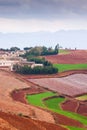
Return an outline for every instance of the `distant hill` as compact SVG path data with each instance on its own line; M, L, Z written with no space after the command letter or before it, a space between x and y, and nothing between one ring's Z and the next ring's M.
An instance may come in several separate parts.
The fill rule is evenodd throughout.
M24 33L0 33L0 47L5 48L10 48L12 46L17 46L21 48L23 48L27 46L37 46L35 45L39 46L46 45L47 47L51 46L53 47L58 43L64 48L72 48L72 49L76 48L83 49L87 49L87 30L72 30L67 31L61 30L62 31L52 32L40 32Z

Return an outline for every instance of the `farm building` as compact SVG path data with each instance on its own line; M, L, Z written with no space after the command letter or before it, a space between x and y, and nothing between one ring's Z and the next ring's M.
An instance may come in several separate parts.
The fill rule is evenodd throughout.
M19 62L17 61L5 60L0 60L0 67L1 69L10 70L12 71L13 69L13 65Z
M22 66L26 66L25 65L32 67L31 68L37 67L35 66L41 66L42 68L43 64L37 64L34 62L22 61L18 63L18 65Z
M13 67L16 63L17 64L21 66L22 66L26 65L31 67L32 68L36 67L37 66L43 66L43 64L35 64L35 62L30 62L23 60L24 61L16 60L0 60L0 68L3 69L13 71Z

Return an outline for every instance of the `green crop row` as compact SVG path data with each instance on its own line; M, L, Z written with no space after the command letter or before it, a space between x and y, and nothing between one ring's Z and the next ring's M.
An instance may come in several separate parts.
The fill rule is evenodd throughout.
M63 115L70 118L78 121L85 125L87 125L87 117L85 117L76 113L71 112L62 110L60 106L60 104L66 100L66 99L62 97L49 98L46 100L42 100L45 98L55 96L58 94L51 92L46 92L44 93L37 94L31 95L27 95L26 97L29 103L36 106L47 109L52 111ZM68 128L71 130L73 130L73 128ZM79 129L74 129L77 130Z
M87 69L87 64L54 64L53 66L57 68L59 72L61 72L71 70L76 70Z

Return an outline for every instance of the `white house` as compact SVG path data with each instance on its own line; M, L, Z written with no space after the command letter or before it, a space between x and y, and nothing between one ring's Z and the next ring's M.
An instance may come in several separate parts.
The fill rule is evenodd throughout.
M5 60L0 60L0 68L2 69L11 70L12 72L13 68L13 65L19 62L17 61Z
M34 68L36 66L43 66L43 64L35 64L35 62L29 62L25 60L19 61L21 60L0 60L0 68L3 69L13 71L13 67L16 63L17 64L21 66L22 66L26 65L32 67L30 68Z

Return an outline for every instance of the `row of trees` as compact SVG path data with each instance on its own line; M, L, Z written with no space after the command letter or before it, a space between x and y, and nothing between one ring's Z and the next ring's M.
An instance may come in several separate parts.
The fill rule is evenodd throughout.
M58 69L53 67L54 66L47 66L43 67L39 66L32 68L28 66L22 66L16 65L15 64L14 69L17 73L24 74L54 74L58 72Z
M39 46L28 48L26 46L25 50L27 51L25 55L23 56L25 57L33 55L34 56L38 56L49 55L53 55L58 54L59 50L59 44L57 44L54 49L51 47L48 48L44 46L40 47L42 46ZM26 50L29 49L28 51Z
M12 51L17 51L21 49L17 47L11 47L10 49L6 49L0 48L0 51L9 51L7 52Z
M33 61L38 64L43 64L45 66L52 66L52 63L46 60L44 59L46 58L33 57L27 57L28 62L29 61Z

